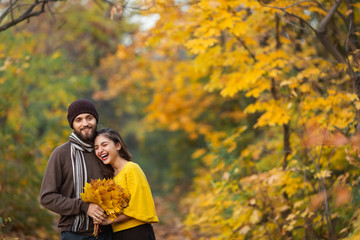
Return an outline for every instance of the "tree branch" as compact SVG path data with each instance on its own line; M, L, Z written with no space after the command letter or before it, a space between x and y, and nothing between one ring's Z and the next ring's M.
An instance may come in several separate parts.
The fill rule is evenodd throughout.
M52 11L50 8L50 3L61 2L61 1L66 2L63 0L33 0L33 2L29 4L28 1L30 0L9 0L4 3L0 0L0 9L2 10L0 13L0 32L4 31L14 26L35 16L39 16L43 13L48 12L53 15ZM138 8L129 5L131 1L127 0L122 0L121 3L123 10L125 7L133 10L137 10L141 11L146 9ZM108 4L111 6L116 6L119 4L111 0L93 0L96 2L103 2ZM146 6L146 8L152 7L152 4ZM46 5L49 7L46 9Z
M239 37L234 34L233 35L240 43L246 50L249 54L255 63L256 62L257 62L256 58L255 56L247 46L243 40Z
M14 18L13 14L13 10L16 6L15 5L17 1L12 4L3 14L0 19L0 23L4 19L7 14L11 13L12 19L11 21L3 25L0 25L0 32L5 30L13 26L14 26L23 21L31 18L32 17L37 16L45 12L45 7L48 2L49 1L46 1L40 2L36 0L22 15L16 18ZM41 7L39 11L33 11L38 5L41 5Z
M343 0L335 0L335 2L334 4L328 12L326 16L322 19L317 29L317 32L322 33L326 31L326 28L329 23L337 11L337 10L340 5L342 1Z
M336 12L342 1L343 0L335 0L334 4L330 9L327 14L321 21L315 32L318 38L321 42L339 63L344 63L348 65L348 63L337 48L330 42L326 36L326 29L328 25L333 18ZM350 65L349 68L351 69Z

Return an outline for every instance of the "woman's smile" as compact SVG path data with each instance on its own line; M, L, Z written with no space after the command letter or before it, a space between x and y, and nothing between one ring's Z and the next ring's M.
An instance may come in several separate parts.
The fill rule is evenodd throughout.
M102 159L104 161L106 161L108 158L109 154L107 153L102 153L101 155L100 153L100 157L99 155L100 159Z

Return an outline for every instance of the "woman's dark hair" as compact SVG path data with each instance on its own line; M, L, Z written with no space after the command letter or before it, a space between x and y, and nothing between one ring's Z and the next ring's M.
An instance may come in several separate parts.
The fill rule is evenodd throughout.
M106 129L102 129L97 132L96 136L98 136L102 135L111 140L116 144L120 142L121 148L119 151L120 156L129 161L132 161L132 156L127 147L124 141L119 133L115 130L111 128L104 128Z

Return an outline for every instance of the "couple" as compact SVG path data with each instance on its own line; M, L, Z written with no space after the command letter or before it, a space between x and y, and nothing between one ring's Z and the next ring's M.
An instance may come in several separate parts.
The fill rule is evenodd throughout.
M136 163L132 162L132 157L119 133L112 129L103 129L97 132L98 114L94 105L89 100L81 99L73 102L69 107L67 116L69 124L73 131L68 142L56 148L50 156L41 186L40 201L43 206L60 215L58 226L61 230L61 240L96 239L92 236L94 223L101 225L97 240L124 239L148 240L156 239L151 223L158 222L150 188L142 169ZM125 190L129 191L131 197L128 207L115 220L111 221L100 206L94 203L88 203L81 200L80 196L86 183L94 179L112 178Z

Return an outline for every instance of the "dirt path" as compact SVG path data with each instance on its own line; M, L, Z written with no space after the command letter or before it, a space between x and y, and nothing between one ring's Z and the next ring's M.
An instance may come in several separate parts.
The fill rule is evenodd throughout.
M171 205L170 199L159 198L155 198L155 202L157 214L159 218L159 223L153 225L156 237L157 240L191 240L186 232L183 224L179 215L177 214L175 209Z

